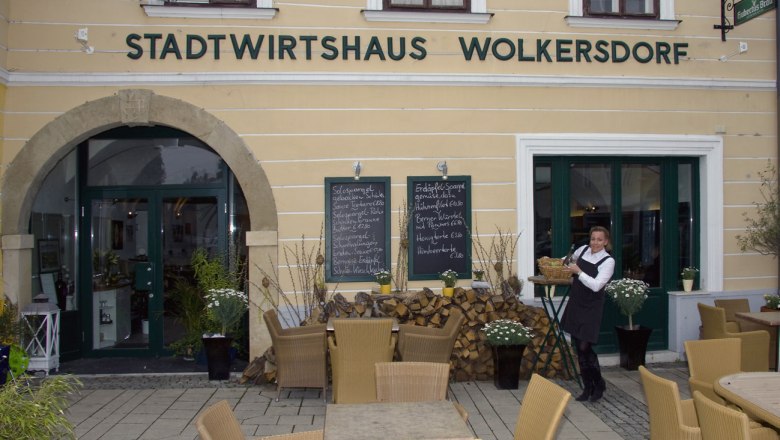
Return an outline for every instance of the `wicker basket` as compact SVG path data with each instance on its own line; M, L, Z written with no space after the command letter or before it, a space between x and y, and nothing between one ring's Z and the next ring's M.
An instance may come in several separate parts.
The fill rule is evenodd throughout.
M566 280L571 277L571 272L567 271L565 266L561 265L561 260L548 257L543 257L537 260L540 271L547 279L562 280Z

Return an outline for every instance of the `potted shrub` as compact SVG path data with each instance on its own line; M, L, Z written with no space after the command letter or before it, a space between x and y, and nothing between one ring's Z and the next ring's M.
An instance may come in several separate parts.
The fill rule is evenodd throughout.
M520 368L525 347L532 341L533 331L519 322L506 319L499 319L486 324L483 330L485 334L487 343L492 346L494 362L494 384L499 389L517 389L519 385L519 378Z
M647 346L652 328L633 324L632 316L639 311L648 296L649 288L648 284L640 280L626 278L610 281L605 288L607 295L618 307L621 313L628 317L629 326L614 326L617 334L620 354L620 366L628 370L637 370L639 365L644 365Z
M761 307L761 311L780 311L780 295L776 294L767 294L763 296L767 304Z
M690 267L686 267L682 270L681 274L683 286L685 292L692 292L693 284L697 274L700 270L695 267L691 266Z
M454 290L456 284L458 279L458 273L451 269L448 269L441 273L439 277L441 281L443 281L445 286L442 290L443 296L448 297L452 297Z
M193 253L191 261L199 287L205 292L204 298L208 320L215 326L216 332L203 333L202 340L207 360L209 375L209 380L229 380L231 358L230 353L233 338L231 332L235 331L248 308L248 297L243 290L245 270L236 255L231 254L231 270L224 265L224 259L217 257L209 257L205 249L199 248Z
M391 292L391 288L392 276L389 271L383 270L374 274L376 281L379 285L381 294L388 294Z

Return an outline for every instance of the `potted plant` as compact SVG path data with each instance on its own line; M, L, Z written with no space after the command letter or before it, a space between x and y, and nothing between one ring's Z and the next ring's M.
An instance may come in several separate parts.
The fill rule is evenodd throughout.
M763 296L767 304L761 307L761 311L776 311L780 310L780 295L776 294L767 294Z
M639 311L648 296L649 288L648 284L640 280L626 278L610 281L605 288L607 295L618 307L621 313L628 317L629 326L614 326L617 334L620 354L620 366L628 370L637 370L640 365L644 365L647 346L652 328L633 324L632 316Z
M202 340L206 353L209 372L209 380L225 380L229 379L230 356L229 352L233 339L227 331L235 329L248 308L248 298L244 292L229 288L209 290L205 297L207 314L218 326L222 330L218 333L211 334L205 333Z
M494 384L499 389L517 389L519 385L519 378L520 368L525 347L532 341L533 331L519 322L507 319L499 319L486 324L483 330L488 344L492 346L494 362Z
M376 281L379 285L381 294L388 294L391 292L391 288L392 276L389 271L383 270L374 274Z
M442 291L443 296L448 297L452 297L454 290L456 284L458 279L458 273L451 269L448 269L441 273L439 277L441 281L443 281L445 286Z
M225 266L223 258L215 257L210 257L205 249L199 248L192 254L191 261L199 287L205 292L204 299L206 306L206 315L218 331L203 334L202 341L206 355L210 380L229 380L229 369L231 360L230 351L233 338L230 332L235 330L248 309L248 297L242 289L245 271L237 256L232 254L230 259L231 269Z
M683 287L685 292L691 292L692 290L694 281L699 270L694 266L684 267L681 273L683 283Z

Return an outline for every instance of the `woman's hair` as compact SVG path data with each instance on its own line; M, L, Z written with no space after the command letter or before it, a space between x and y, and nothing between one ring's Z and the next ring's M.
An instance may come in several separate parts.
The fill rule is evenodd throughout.
M591 235L595 232L602 232L607 240L607 244L606 248L608 251L612 249L611 248L610 234L608 229L602 226L593 226L590 230L588 235L589 239Z

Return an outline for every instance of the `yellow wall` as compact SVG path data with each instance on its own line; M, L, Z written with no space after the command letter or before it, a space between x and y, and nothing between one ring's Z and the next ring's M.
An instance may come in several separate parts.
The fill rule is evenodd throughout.
M733 238L745 227L741 216L759 196L757 171L777 155L775 90L770 86L775 78L774 11L732 30L725 44L713 28L719 8L705 2L676 2L678 29L669 31L569 27L566 23L567 2L520 2L516 0L487 0L488 11L495 14L488 24L368 23L361 14L365 0L283 2L274 20L148 18L138 2L125 0L49 1L44 9L38 1L10 0L8 20L0 21L0 42L11 49L0 51L0 67L14 74L2 93L2 165L8 165L24 145L41 127L69 109L127 88L144 88L197 105L220 119L241 136L269 177L279 212L279 245L294 245L302 235L318 238L324 214L323 177L352 175L352 161L361 160L364 176L391 176L392 185L393 262L396 257L398 233L396 210L406 196L406 175L437 175L436 163L446 159L451 175L472 175L475 224L487 241L497 227L517 231L517 213L531 207L517 206L516 135L539 133L616 133L686 135L723 135L724 257L723 285L725 290L749 290L777 286L777 264L769 257L741 254ZM422 60L323 60L317 52L312 60L304 60L302 45L296 49L299 60L269 60L266 54L258 60L238 60L225 49L219 61L209 57L197 60L128 59L125 38L129 33L172 33L183 46L184 35L239 34L340 36L426 38L427 57ZM533 62L464 59L458 41L459 36L487 38L571 40L688 43L687 57L678 64L637 63ZM72 35L80 27L88 27L93 54L84 53ZM330 74L332 82L313 77L293 80L252 75L265 74ZM409 74L444 75L441 84L415 84ZM749 43L749 51L723 62L719 58L736 50L739 40ZM349 292L370 288L370 283L341 284L338 290ZM382 78L350 82L346 75L390 74ZM178 74L204 74L206 81L176 80ZM455 83L458 75L473 75L474 84ZM236 72L249 75L231 84L219 74L235 78ZM34 81L36 73L46 73L46 85ZM561 77L572 79L564 88L554 84ZM510 83L533 77L537 81L529 85ZM411 285L439 287L439 282L418 282ZM596 85L577 85L585 79L599 79ZM638 86L625 85L625 78L636 79ZM728 87L706 81L727 81ZM533 225L519 225L529 234Z

